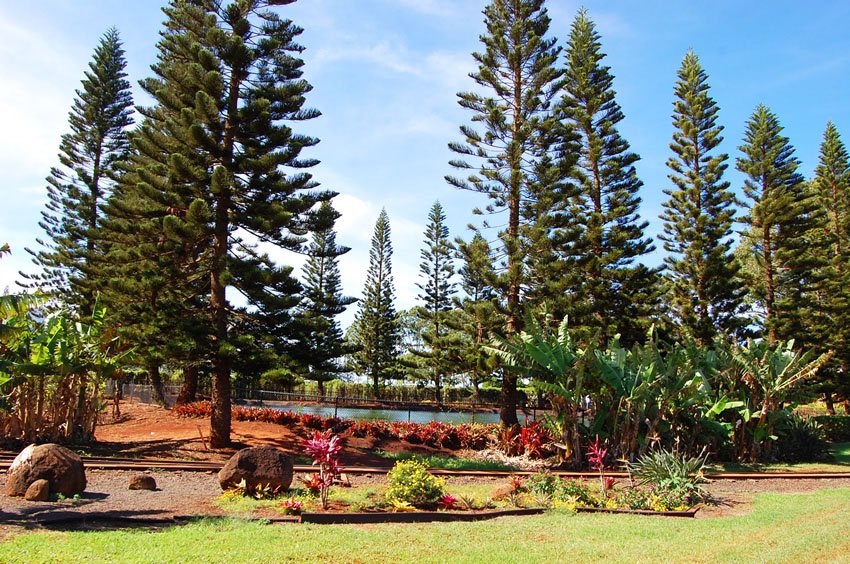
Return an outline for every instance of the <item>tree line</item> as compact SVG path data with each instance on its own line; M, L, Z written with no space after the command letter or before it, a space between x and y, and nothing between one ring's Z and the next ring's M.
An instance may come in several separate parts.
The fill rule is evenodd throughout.
M496 380L501 388L503 424L516 424L518 377L488 347L493 335L518 335L529 312L545 311L551 319L567 319L575 337L604 347L617 337L624 346L645 342L650 326L673 339L692 339L706 348L718 338L761 336L772 344L795 338L799 347L837 351L818 381L827 400L848 395L847 270L848 235L847 152L834 125L828 124L815 177L806 181L775 113L759 105L749 121L735 166L746 175L745 202L738 202L724 176L730 157L718 150L723 130L705 71L693 51L684 56L675 86L668 197L663 215L664 267L650 268L640 261L656 249L639 214L641 182L634 167L639 158L616 128L624 118L595 25L584 10L577 13L564 45L549 34L550 21L543 0L493 0L484 10L486 28L473 77L477 90L457 94L470 119L450 148L457 154L448 185L484 194L489 204L474 212L483 218L470 240L451 239L440 203L430 209L421 257L418 307L405 317L395 310L389 217L382 211L375 228L366 283L352 328L344 336L336 317L356 300L342 294L338 258L350 249L336 243L334 191L321 189L308 171L318 162L301 154L319 141L297 132L298 124L320 114L305 105L311 86L303 77L299 27L276 12L279 0L172 0L167 6L151 76L139 82L153 105L134 109L119 32L110 29L100 41L74 101L56 165L48 177L48 202L40 224L46 234L32 254L41 272L26 276L27 286L50 294L82 320L104 308L107 323L133 351L124 372L137 368L161 391L162 370L180 368L184 381L179 401L191 401L202 377L212 381L211 445L229 444L231 387L234 377L328 381L350 370L368 376L377 395L389 379L405 378L433 382L437 402L450 379L463 374L474 386ZM307 255L301 275L270 258L271 248ZM732 229L737 219L745 226L736 246Z

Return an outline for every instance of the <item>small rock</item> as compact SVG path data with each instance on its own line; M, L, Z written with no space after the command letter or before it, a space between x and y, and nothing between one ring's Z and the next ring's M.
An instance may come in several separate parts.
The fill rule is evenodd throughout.
M490 497L495 501L500 501L508 499L511 495L515 491L511 484L502 484L493 489Z
M50 484L48 480L44 479L40 479L33 482L27 489L24 495L25 500L30 501L48 501L50 492Z
M129 485L129 490L148 490L153 491L157 489L156 481L151 475L141 473L130 476Z

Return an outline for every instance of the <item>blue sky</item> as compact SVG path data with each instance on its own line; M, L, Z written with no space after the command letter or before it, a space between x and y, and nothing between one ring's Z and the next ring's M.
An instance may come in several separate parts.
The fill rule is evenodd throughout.
M324 114L302 128L322 141L310 154L323 162L312 172L325 187L341 192L336 204L341 213L339 241L354 248L341 262L345 292L359 297L365 275L371 233L381 207L387 207L393 232L394 266L399 308L414 305L422 233L429 208L436 198L445 206L452 235L466 236L472 208L486 205L485 197L452 189L442 179L450 170L447 143L461 139L456 129L470 118L457 104L456 92L475 87L467 75L475 67L470 53L480 47L478 37L483 31L483 0L302 0L279 11L302 26L306 77L315 87L307 102ZM670 154L672 95L676 71L688 47L699 55L720 108L719 123L726 127L722 149L732 157L727 177L737 189L743 180L733 169L746 120L758 103L765 103L778 115L798 153L806 177L813 173L825 124L831 119L845 135L850 131L850 37L846 32L850 2L770 2L586 1L548 0L553 35L564 41L576 11L583 4L598 27L625 117L619 129L642 159L637 170L644 183L642 216L650 222L649 235L659 233L662 190L669 186L665 163ZM143 101L135 82L149 74L162 17L158 0L42 0L38 2L0 1L0 74L3 78L0 93L0 166L4 204L0 209L0 242L9 241L15 254L0 261L0 288L13 287L18 271L31 269L24 247L33 247L46 194L44 178L55 163L60 134L67 130L67 112L99 36L111 25L119 29L127 52L128 70L138 101ZM646 261L657 264L662 255L660 250ZM298 263L297 257L279 256L279 260Z

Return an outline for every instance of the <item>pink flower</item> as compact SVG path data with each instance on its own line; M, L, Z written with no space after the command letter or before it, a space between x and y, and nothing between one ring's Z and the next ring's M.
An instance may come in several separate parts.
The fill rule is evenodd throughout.
M441 509L447 510L454 509L458 501L458 499L453 496L446 494L437 502Z

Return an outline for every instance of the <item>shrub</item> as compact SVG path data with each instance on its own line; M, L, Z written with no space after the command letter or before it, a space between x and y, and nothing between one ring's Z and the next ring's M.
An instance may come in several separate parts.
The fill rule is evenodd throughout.
M707 456L692 457L661 449L642 456L635 461L628 464L630 472L638 478L640 484L650 485L654 488L670 492L679 492L698 498L703 498L707 494L701 485L706 482L703 472Z
M385 496L391 504L408 504L418 507L434 506L443 496L445 481L436 477L427 471L425 464L417 460L412 460L397 461L388 474L389 486Z
M779 461L793 463L799 462L820 461L829 459L830 454L823 427L815 419L792 413L778 423L776 431L777 439L773 445L772 453L774 458Z
M833 416L826 415L813 418L815 422L821 425L826 436L827 440L834 442L846 442L850 441L850 415L838 416Z
M538 496L543 496L554 497L560 486L561 480L559 477L544 469L529 476L525 483L525 487L532 493Z
M562 501L572 501L579 505L593 506L596 502L595 498L588 483L583 480L579 480L567 479L560 482L557 492L557 498Z

